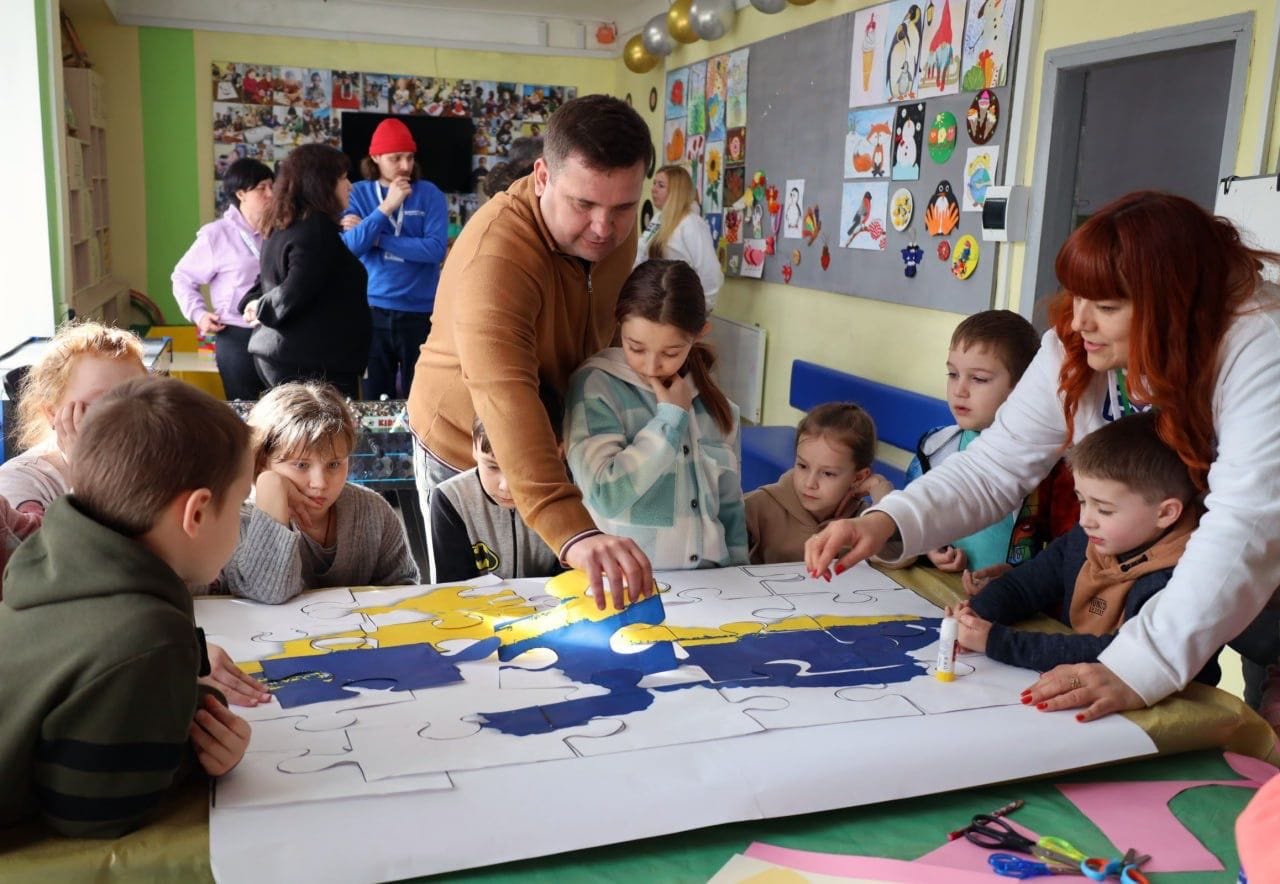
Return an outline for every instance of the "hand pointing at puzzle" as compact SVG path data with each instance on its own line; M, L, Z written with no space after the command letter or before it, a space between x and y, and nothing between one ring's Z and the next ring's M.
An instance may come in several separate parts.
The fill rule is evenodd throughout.
M834 521L805 543L805 565L811 576L818 577L828 576L833 563L836 575L879 552L898 530L890 517L881 512L872 512L856 518Z

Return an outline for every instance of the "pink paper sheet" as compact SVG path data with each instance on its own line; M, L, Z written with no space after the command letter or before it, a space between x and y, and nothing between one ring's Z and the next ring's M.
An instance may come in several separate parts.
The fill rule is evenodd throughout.
M1058 785L1059 789L1101 830L1119 851L1133 847L1152 856L1152 860L1143 869L1151 872L1220 871L1224 868L1220 860L1199 841L1174 815L1168 804L1176 795L1188 789L1215 785L1255 789L1280 772L1270 764L1249 757L1227 752L1223 758L1244 780L1122 782Z
M863 856L832 854L790 849L756 842L745 851L745 855L799 871L843 877L912 884L991 884L992 878L989 867L984 864L982 871L977 873L959 872L954 868L942 868L928 865L921 861L905 861Z

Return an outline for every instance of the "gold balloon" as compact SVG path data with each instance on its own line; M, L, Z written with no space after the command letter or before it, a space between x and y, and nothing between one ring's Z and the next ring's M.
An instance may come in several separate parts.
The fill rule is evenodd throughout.
M625 46L623 55L625 64L630 71L639 74L647 73L657 65L658 59L647 51L643 44L641 36L637 34L628 40Z
M688 44L695 43L699 39L691 12L692 0L673 0L667 14L667 28L672 37L681 43Z

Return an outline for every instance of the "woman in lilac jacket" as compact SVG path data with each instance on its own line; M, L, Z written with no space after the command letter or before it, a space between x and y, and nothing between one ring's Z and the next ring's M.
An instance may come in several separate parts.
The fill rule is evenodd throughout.
M258 229L263 212L270 201L274 174L265 164L253 159L240 159L230 166L223 180L223 191L231 204L221 218L201 227L193 244L175 267L172 278L174 296L184 316L196 325L201 335L216 334L216 364L228 399L257 399L264 388L247 348L251 330L237 306L245 294L258 280L263 237ZM200 285L208 285L210 304L206 302L200 290Z

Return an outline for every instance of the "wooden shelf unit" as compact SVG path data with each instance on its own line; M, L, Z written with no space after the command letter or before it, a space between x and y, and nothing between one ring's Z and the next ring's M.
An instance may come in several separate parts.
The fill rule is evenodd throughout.
M69 113L65 140L67 209L66 244L71 272L67 281L67 305L78 317L125 325L129 319L129 292L125 285L112 278L109 187L107 175L106 135L107 123L103 78L93 69L67 67L62 70L65 100Z

